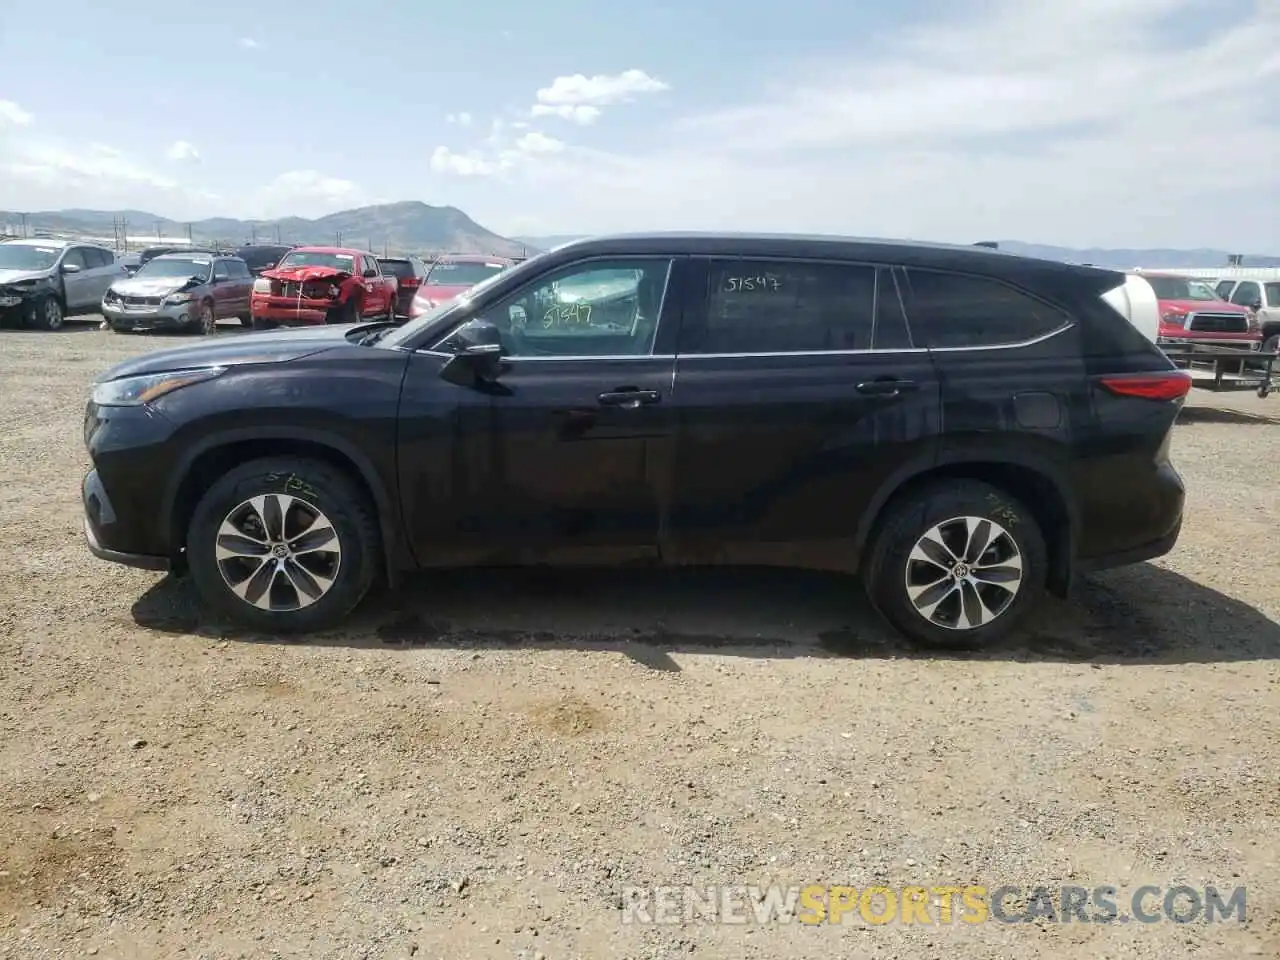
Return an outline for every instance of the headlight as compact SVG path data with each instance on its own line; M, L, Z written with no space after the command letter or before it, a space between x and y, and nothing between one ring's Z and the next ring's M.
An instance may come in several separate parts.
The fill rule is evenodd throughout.
M163 300L167 304L176 305L190 302L193 298L190 293L176 293L168 296Z
M91 396L92 402L100 406L136 406L151 402L179 388L219 376L226 371L226 367L211 367L192 370L181 370L119 379L95 384Z
M253 282L252 292L259 294L268 294L271 290L271 281L267 278L258 278Z

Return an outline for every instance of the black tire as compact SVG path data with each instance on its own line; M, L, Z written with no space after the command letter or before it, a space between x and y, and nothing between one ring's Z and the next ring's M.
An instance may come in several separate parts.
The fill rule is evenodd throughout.
M954 649L968 649L995 642L1017 628L1043 595L1047 577L1048 555L1044 537L1033 513L1023 504L999 488L980 481L962 480L934 483L903 494L890 502L870 549L863 579L872 605L902 634L921 645ZM1021 559L1022 579L1011 600L1004 600L999 587L983 587L987 598L996 597L997 614L988 623L972 628L942 625L927 618L914 605L906 587L909 574L942 568L908 561L918 541L935 527L959 516L988 521L1007 534ZM948 615L959 607L955 594L934 612L937 620L958 620ZM980 597L972 588L962 584L961 592L970 600ZM995 550L1010 545L1003 537L990 540ZM966 556L971 564L979 558ZM963 532L959 527L946 532Z
M200 302L197 320L197 333L204 336L210 336L216 334L217 330L216 310L214 303L210 300Z
M276 329L278 325L275 321L260 317L254 316L250 318L250 327L254 330L264 331Z
M341 471L324 462L295 457L257 459L234 468L210 485L196 507L187 532L187 564L198 591L208 605L236 623L261 632L283 634L317 631L337 623L357 606L371 587L379 566L379 530L373 506L360 488ZM235 595L215 554L218 532L225 519L248 499L264 495L284 495L300 502L302 514L309 508L320 511L332 526L340 553L332 581L330 589L309 605L296 609L263 609ZM235 581L247 568L233 562L227 569ZM285 581L278 585L286 598L290 589ZM276 590L275 573L268 578Z
M1267 353L1273 353L1280 352L1280 334L1273 334L1265 340L1261 348L1262 352Z
M249 329L254 329L254 318L248 314L242 314L237 317L242 327Z
M28 325L35 330L54 331L61 329L64 325L65 319L65 310L57 296L47 295L36 299L32 305L32 309L27 318Z

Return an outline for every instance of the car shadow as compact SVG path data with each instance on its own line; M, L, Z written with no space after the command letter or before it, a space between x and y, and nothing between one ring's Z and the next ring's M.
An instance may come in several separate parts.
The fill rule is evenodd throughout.
M1280 425L1280 416L1253 413L1227 408L1198 406L1194 407L1183 407L1176 422L1180 425L1209 424L1250 425Z
M1015 637L973 652L917 648L893 632L870 608L857 581L847 577L788 570L722 568L662 570L459 570L415 575L397 591L376 590L341 627L292 641L324 646L475 649L513 647L619 651L654 669L678 671L673 654L705 653L766 658L808 657L933 658L1134 664L1208 663L1280 658L1280 625L1256 608L1155 564L1146 563L1081 579L1071 602L1049 598ZM134 602L131 613L139 627L171 633L214 636L239 642L282 642L288 638L249 633L217 621L202 610L190 581L165 577Z

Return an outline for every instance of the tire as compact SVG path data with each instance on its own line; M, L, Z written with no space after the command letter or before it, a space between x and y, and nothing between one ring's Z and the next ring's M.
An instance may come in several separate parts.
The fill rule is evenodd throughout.
M337 308L329 310L325 319L326 324L338 325L359 323L362 319L362 302L353 296L348 302Z
M1271 353L1280 352L1280 334L1273 334L1265 340L1261 348L1262 352L1267 353Z
M254 318L248 314L241 314L237 318L242 327L248 329L254 329Z
M199 307L197 333L204 336L210 336L216 334L217 328L216 313L212 301L203 301Z
M35 329L47 331L57 331L63 327L65 319L65 312L59 299L55 296L44 296L35 302L33 311L28 318L28 323Z
M262 317L254 316L250 318L250 326L253 330L264 331L276 329L278 325L276 322Z
M215 481L198 502L187 532L187 564L198 592L209 606L236 623L260 632L285 634L315 631L335 624L353 610L368 592L378 568L379 530L373 507L358 486L339 470L324 462L294 457L258 459L236 467ZM258 561L261 554L246 536L234 542L222 537L223 546L239 546L254 559L218 559L219 532L227 525L261 535L263 525L252 520L267 514L266 523L275 524L271 501L291 520L286 531L298 542L308 517L331 530L337 553L315 549L288 568L271 570L274 560ZM248 600L233 591L233 583L244 591ZM296 574L300 566L306 576Z
M998 487L970 479L931 484L891 500L872 546L863 579L872 605L904 636L924 646L969 650L998 640L1015 630L1044 593L1048 566L1048 554L1043 533L1031 510ZM975 590L974 568L979 560L971 549L945 573L943 565L912 559L919 543L927 538L940 543L946 552L934 549L934 555L951 563L954 555L965 552L961 544L966 531L976 535L981 527L989 546L982 568L1001 571L999 577L983 577L987 584L1007 578L1020 565L1021 577L1010 599L1008 587L984 585ZM938 574L936 593L922 596L919 586L934 583L931 571ZM927 617L916 605L934 601L932 617ZM994 615L982 623L971 615L984 610ZM968 622L977 626L965 626L961 613L968 612ZM909 591L909 582L917 584L917 591ZM958 592L952 585L960 575ZM947 599L936 599L945 590ZM964 595L964 608L957 599Z

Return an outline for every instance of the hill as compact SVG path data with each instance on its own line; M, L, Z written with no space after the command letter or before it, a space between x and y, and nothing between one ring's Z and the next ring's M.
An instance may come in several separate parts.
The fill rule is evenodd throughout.
M331 244L337 242L382 251L426 253L432 251L466 252L516 256L537 252L484 228L458 209L450 206L435 207L415 200L340 211L314 220L293 217L276 220L245 220L214 218L187 223L175 221L144 211L57 210L24 214L27 233L37 231L114 238L121 220L126 223L128 236L135 246L158 236L170 239L190 238L199 243L272 242ZM24 215L0 210L0 232L18 233Z
M1230 254L1223 250L1202 248L1198 249L1146 249L1074 248L1027 243L1015 240L997 240L1000 249L1025 256L1076 263L1088 263L1118 269L1143 268L1210 267L1226 266ZM581 238L582 234L522 237L513 238L532 247L545 250ZM1244 266L1265 267L1280 267L1280 256L1245 255L1243 262Z

